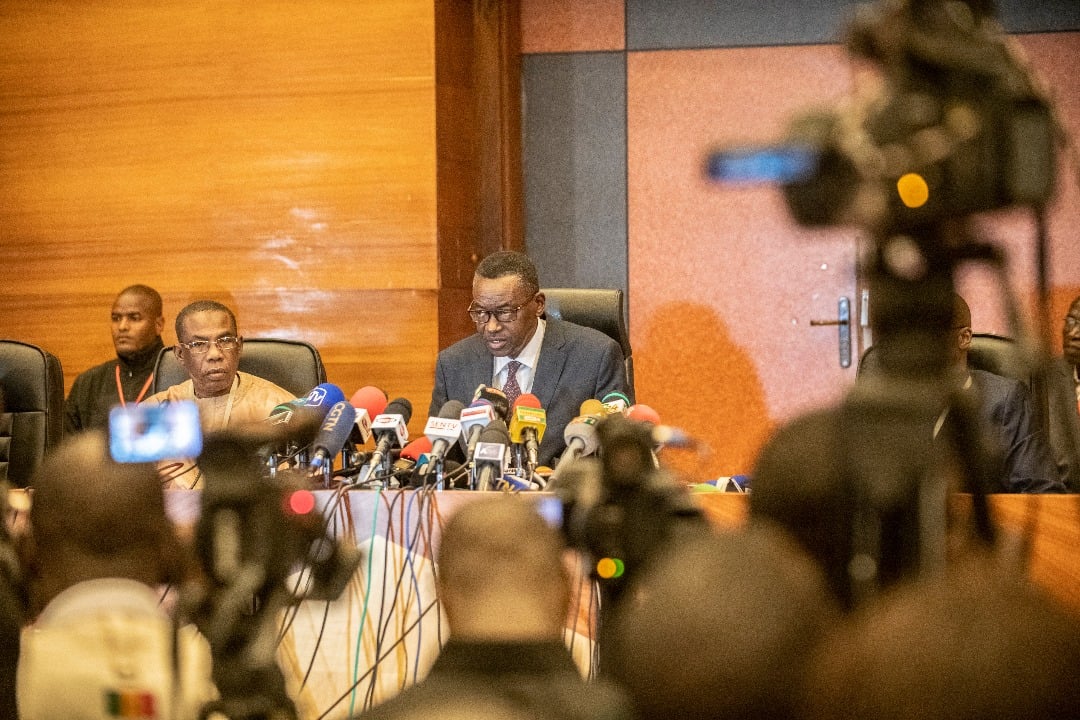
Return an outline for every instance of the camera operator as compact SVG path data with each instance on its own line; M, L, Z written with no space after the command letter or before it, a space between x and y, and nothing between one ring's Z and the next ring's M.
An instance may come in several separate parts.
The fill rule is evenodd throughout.
M23 633L17 683L19 712L22 720L75 720L130 716L168 718L196 718L203 703L215 694L210 679L210 652L205 640L189 627L177 628L161 607L158 586L180 580L183 565L180 545L166 516L162 488L153 464L119 464L110 459L105 436L95 431L78 436L48 455L34 480L33 504L30 513L30 573L34 600L44 610Z

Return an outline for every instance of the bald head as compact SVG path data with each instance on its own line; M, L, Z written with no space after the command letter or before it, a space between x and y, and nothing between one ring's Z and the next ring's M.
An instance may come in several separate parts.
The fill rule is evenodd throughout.
M770 720L792 717L806 657L838 616L817 568L779 529L759 522L743 530L665 547L648 572L639 577L614 612L603 657L609 673L627 689L642 720L657 718Z
M538 515L531 501L511 494L466 504L452 516L443 533L438 555L438 579L441 599L455 637L470 637L474 639L525 639L558 638L564 626L569 606L569 582L563 556L565 548L561 535Z
M43 591L47 599L71 585L86 580L104 577L124 577L154 585L166 579L175 540L166 515L161 484L153 464L116 463L110 458L105 434L95 432L78 435L47 456L33 483L33 503L30 514L32 535L41 570Z

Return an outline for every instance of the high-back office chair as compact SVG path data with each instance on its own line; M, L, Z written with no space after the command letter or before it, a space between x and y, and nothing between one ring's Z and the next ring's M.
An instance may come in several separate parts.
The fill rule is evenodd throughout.
M306 395L314 386L326 382L326 373L318 350L312 345L304 341L268 338L245 338L239 364L239 370L270 381L299 397ZM186 371L176 358L171 347L166 347L160 351L155 365L152 391L156 393L169 387L187 381L189 377Z
M634 382L632 352L623 307L623 291L618 289L546 288L542 290L546 298L546 316L593 328L608 335L620 345L624 356L628 386L631 392L634 388Z
M1024 366L1015 341L1010 338L990 333L974 333L968 355L968 365L973 368L1020 380L1032 388L1032 377L1030 371ZM858 365L857 376L880 372L880 360L874 346L870 346L863 354Z
M0 480L5 479L15 487L26 487L47 453L60 443L63 432L64 385L61 363L57 357L36 346L12 340L0 340L0 395L3 399L3 413L0 417Z

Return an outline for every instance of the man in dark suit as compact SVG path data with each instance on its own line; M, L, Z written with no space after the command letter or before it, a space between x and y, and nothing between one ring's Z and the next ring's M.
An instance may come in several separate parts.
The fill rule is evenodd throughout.
M1080 493L1080 382L1077 369L1080 365L1080 295L1072 302L1063 324L1063 356L1053 360L1047 378L1049 409L1050 442L1056 464L1062 479L1071 491Z
M476 324L477 333L440 352L437 361L434 387L429 414L435 416L446 401L452 399L469 404L478 386L485 385L502 389L511 401L520 394L533 393L546 411L547 427L538 452L539 464L550 466L565 447L563 436L565 426L578 414L581 403L590 398L601 399L610 392L621 392L634 401L626 380L624 359L619 345L603 333L564 321L544 318L545 298L540 289L536 268L526 255L502 250L486 257L475 270L469 314Z
M1036 425L1030 395L1024 383L1012 378L968 367L967 358L972 340L971 314L969 305L957 294L954 299L954 330L956 337L953 359L959 374L962 390L977 392L979 407L984 423L999 441L1005 462L1005 472L999 487L990 489L995 492L1064 492L1065 488L1053 463L1046 436Z

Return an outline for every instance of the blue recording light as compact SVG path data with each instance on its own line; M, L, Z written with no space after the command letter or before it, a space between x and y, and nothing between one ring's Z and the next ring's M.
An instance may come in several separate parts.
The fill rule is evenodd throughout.
M712 152L707 156L706 173L709 178L718 182L736 184L755 184L762 183L785 184L803 181L813 176L818 169L819 151L809 145L780 145L776 146L738 148Z

